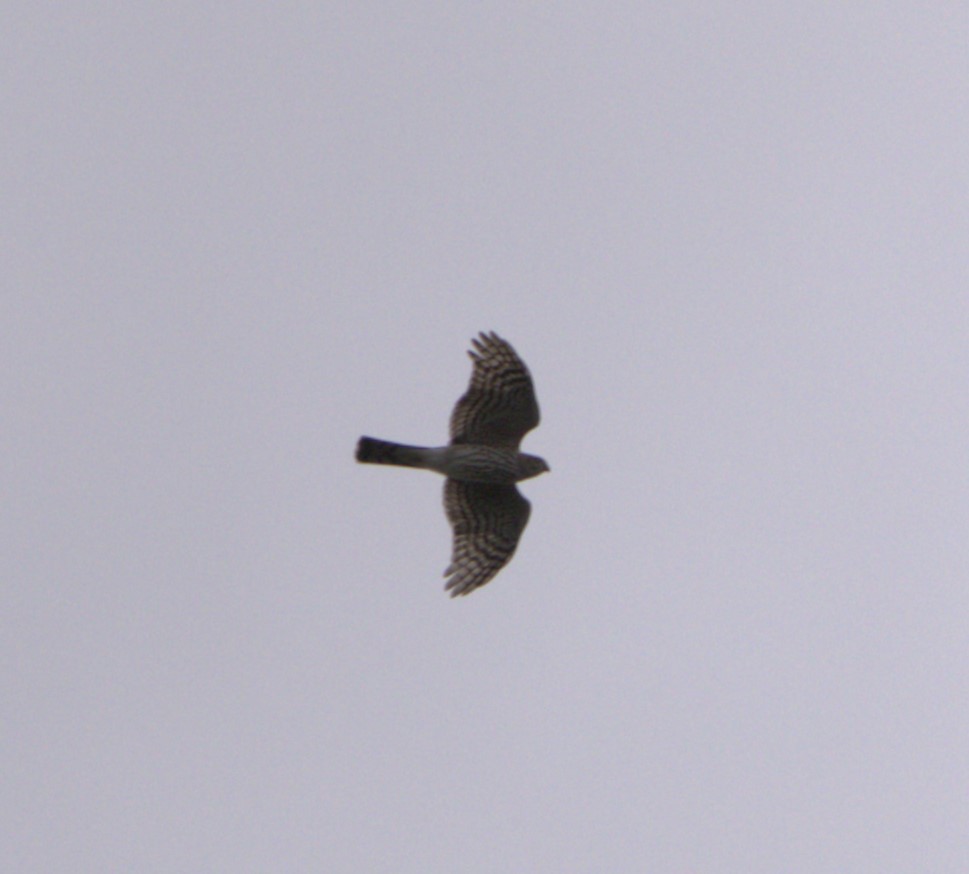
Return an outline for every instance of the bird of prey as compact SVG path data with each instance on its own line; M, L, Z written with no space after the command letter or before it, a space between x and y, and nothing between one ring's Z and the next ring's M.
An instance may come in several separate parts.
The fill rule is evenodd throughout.
M444 508L453 530L452 561L444 573L451 596L467 594L490 581L511 558L529 518L530 505L514 484L550 470L544 459L518 451L523 436L539 424L539 410L529 372L510 344L491 331L473 339L469 354L473 363L470 385L453 410L450 421L450 444L434 448L405 445L363 436L356 447L356 459L360 462L422 468L445 475Z

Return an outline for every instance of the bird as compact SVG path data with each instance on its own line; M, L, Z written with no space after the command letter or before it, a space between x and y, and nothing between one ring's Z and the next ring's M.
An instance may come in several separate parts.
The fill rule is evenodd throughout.
M540 414L530 373L510 343L493 332L482 332L471 341L472 372L469 387L455 405L450 418L450 443L440 447L412 446L365 436L359 438L355 455L357 462L428 469L445 475L444 508L453 533L451 560L444 572L451 597L466 595L489 582L512 558L530 515L530 503L519 491L515 484L551 470L544 459L518 450L524 435L539 424Z

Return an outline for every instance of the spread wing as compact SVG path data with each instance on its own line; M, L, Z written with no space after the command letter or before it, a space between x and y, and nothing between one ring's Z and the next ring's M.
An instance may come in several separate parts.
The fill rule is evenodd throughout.
M447 478L444 489L445 511L453 529L453 546L451 563L443 575L450 578L445 587L454 596L467 594L491 580L512 557L530 515L530 504L519 492L515 486L462 482Z
M473 361L473 369L469 388L454 407L450 422L451 443L472 443L517 448L524 435L539 424L540 415L532 381L527 368L510 344L492 332L471 341L474 348L468 352Z

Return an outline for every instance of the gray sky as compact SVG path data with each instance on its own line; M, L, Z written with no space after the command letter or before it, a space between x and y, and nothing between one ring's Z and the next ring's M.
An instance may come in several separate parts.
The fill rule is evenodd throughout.
M7 3L0 42L4 87L2 367L2 758L0 845L16 872L194 871L463 872L896 872L964 870L969 851L969 487L968 20L964 3L378 4ZM467 341L482 328L507 336L533 370L544 419L525 447L549 459L553 473L525 484L533 515L515 560L487 588L454 602L442 590L450 543L434 475L356 466L351 453L360 433L419 443L443 443L449 410L468 382Z

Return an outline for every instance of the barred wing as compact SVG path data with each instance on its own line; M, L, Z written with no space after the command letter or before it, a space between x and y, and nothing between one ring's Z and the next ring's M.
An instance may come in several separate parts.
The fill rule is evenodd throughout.
M512 557L530 515L530 504L513 485L499 485L456 481L450 478L445 482L444 495L445 511L453 529L453 546L451 563L443 575L450 578L445 587L454 596L467 594L491 580Z
M473 370L469 387L453 410L450 423L451 443L478 443L487 445L517 447L525 434L539 424L539 410L531 378L526 366L507 342L492 332L471 341L474 348L468 353L473 361Z

